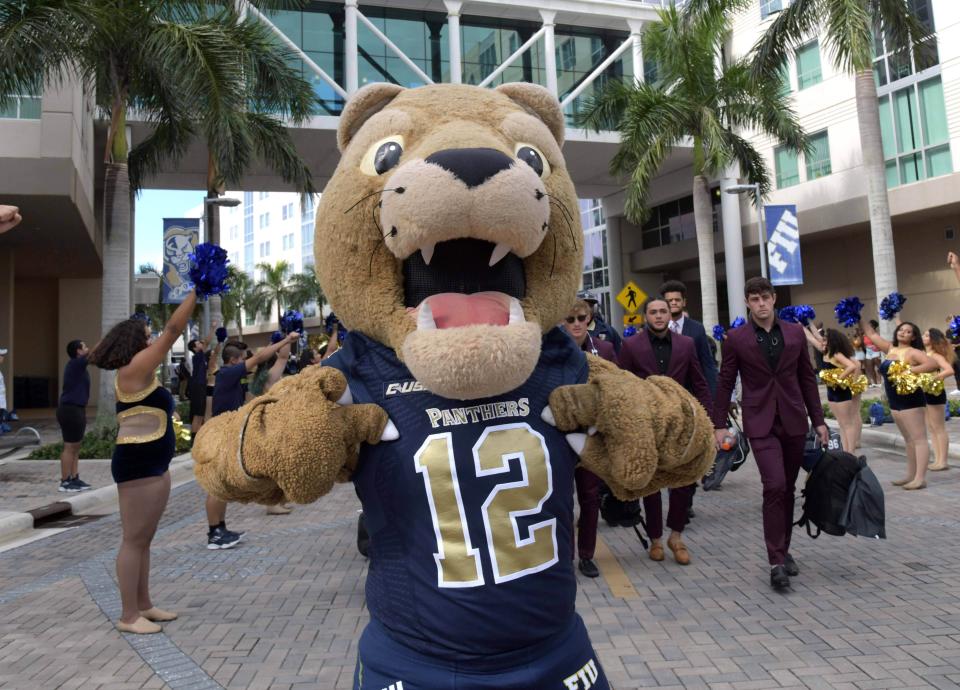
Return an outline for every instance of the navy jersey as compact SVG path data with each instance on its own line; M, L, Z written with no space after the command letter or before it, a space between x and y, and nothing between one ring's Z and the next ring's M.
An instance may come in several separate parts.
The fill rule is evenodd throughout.
M528 381L512 392L481 400L459 401L440 397L424 390L390 349L355 332L324 365L336 367L346 375L354 402L379 404L398 428L399 440L363 447L353 479L362 502L370 539L370 568L365 587L370 614L407 645L430 656L465 662L532 645L569 627L574 611L576 581L572 566L573 472L577 459L562 433L540 419L550 393L559 386L587 381L586 357L559 327L544 336L539 364Z

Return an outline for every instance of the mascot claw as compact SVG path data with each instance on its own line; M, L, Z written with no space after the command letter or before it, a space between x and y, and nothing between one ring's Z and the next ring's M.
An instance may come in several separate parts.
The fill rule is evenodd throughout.
M399 439L399 432L393 421L388 418L381 435L380 441L394 441ZM340 406L348 406L354 403L349 386L347 386L340 398L335 403Z
M548 406L546 406L541 413L541 419L552 426L556 427L556 421L552 409ZM593 436L597 434L599 429L594 425L590 425L587 430L587 436ZM574 448L579 453L582 448L582 443L580 449Z

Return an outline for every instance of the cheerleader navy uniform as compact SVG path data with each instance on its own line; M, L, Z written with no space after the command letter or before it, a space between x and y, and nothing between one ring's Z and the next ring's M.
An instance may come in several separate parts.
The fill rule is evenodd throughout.
M897 360L884 359L880 364L879 369L884 379L884 386L891 410L901 411L926 406L925 395L922 389L919 388L912 393L903 395L897 393L895 386L889 377L889 369L892 363Z
M576 581L572 565L574 468L578 460L561 432L540 419L551 392L559 386L587 381L586 357L561 328L545 335L540 358L532 378L512 392L486 399L463 401L442 398L424 389L389 348L354 331L323 365L336 367L346 376L354 402L379 404L398 428L399 440L362 447L354 480L370 535L370 566L366 584L366 599L372 619L361 637L353 689L376 690L391 687L407 690L473 689L522 690L607 690L609 686L575 609Z
M832 402L834 403L851 401L853 397L852 392L847 388L834 387L827 385L826 388L828 402ZM844 369L828 359L823 360L833 368Z
M135 394L122 393L115 382L117 419L120 426L111 464L112 479L117 483L153 476L161 476L166 472L175 453L176 442L172 421L174 402L172 394L155 379L146 389ZM125 420L137 421L146 422L144 433L125 434L123 428ZM150 417L156 424L148 423Z
M937 395L932 395L924 391L925 404L929 406L946 405L947 400L946 391L944 390Z

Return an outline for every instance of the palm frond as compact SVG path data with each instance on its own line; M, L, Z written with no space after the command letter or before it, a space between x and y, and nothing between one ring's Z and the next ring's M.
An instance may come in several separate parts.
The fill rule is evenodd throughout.
M247 112L244 121L251 141L259 156L289 184L303 196L317 194L310 169L298 154L288 129L279 121L269 116L259 113Z
M779 13L765 32L753 47L752 72L755 80L772 79L786 62L792 52L806 41L819 27L824 11L824 0L793 0L789 7Z
M873 30L873 21L866 3L861 0L832 0L824 5L825 15L823 19L823 41L835 64L848 73L858 72L872 67L874 41Z
M130 151L127 162L130 187L133 192L140 192L149 178L161 171L165 163L176 165L186 153L189 144L194 135L190 122L185 119L164 119L155 124L149 136Z

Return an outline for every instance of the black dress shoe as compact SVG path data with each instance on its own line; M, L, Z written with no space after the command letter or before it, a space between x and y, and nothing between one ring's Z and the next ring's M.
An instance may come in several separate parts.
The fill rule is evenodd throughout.
M790 585L790 580L784 565L777 565L772 567L770 574L770 582L772 587L777 590L782 590L788 588Z
M798 576L800 572L797 564L793 557L789 554L786 554L784 566L788 576L793 577Z
M594 578L598 577L600 573L598 567L592 559L580 559L578 565L579 570L587 577Z
M687 514L688 520L691 519L695 518L696 516L694 509L691 507L687 509Z

